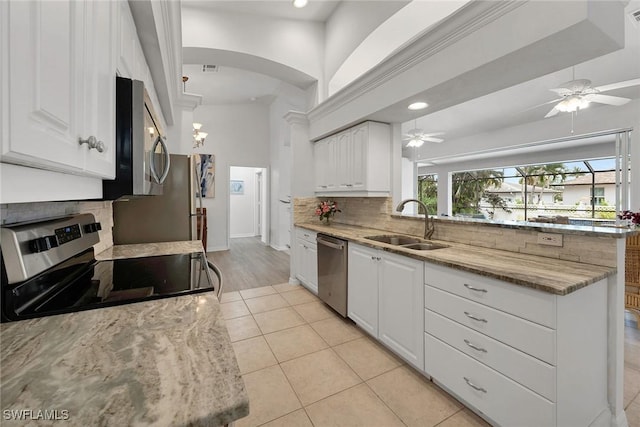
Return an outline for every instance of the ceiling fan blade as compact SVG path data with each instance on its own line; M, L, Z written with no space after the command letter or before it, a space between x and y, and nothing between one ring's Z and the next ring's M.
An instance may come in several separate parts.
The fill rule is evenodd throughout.
M619 97L607 95L599 94L588 94L590 95L585 95L585 99L591 102L595 102L609 105L620 106L626 104L631 100L629 98Z
M423 136L425 137L421 138L423 141L436 143L440 143L444 142L444 139L431 137L429 136Z
M524 110L520 111L522 113L539 108L540 107L555 103L556 103L563 100L565 98L558 98L544 103L533 106Z
M547 118L552 117L558 114L559 112L559 111L556 107L558 106L555 106L543 117Z
M430 133L424 133L420 136L425 137L440 136L445 134L445 132L432 132Z
M553 88L548 90L556 93L561 96L568 96L572 94L574 92L569 89L565 88Z
M601 92L602 92L623 88L633 86L640 85L640 78L636 79L634 79L605 85L594 88L595 89Z

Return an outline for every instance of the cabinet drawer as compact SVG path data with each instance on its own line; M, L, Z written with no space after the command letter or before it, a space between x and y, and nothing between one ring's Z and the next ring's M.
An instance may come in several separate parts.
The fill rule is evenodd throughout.
M315 245L316 243L316 237L317 233L316 232L301 228L299 228L299 227L295 229L295 237L306 241Z
M492 308L429 286L425 286L425 304L427 308L470 328L480 332L503 343L511 346L552 365L556 364L556 354L555 331L551 329Z
M555 404L495 371L428 334L425 334L425 340L426 370L435 380L443 384L451 391L469 404L485 414L499 425L506 426L535 427L556 425L555 414Z
M556 382L555 367L540 361L511 347L448 319L430 310L425 310L425 331L458 350L479 361L552 401L556 401Z
M489 306L540 324L555 329L556 325L556 297L552 294L535 290L479 275L432 264L425 263L425 282L429 285L460 296Z

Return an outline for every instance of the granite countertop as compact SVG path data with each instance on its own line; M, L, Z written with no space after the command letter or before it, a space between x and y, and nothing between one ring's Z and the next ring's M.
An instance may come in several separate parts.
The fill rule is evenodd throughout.
M417 259L498 279L515 284L559 295L565 295L605 278L617 272L613 268L563 260L467 245L446 241L433 241L450 247L427 251L419 251L365 239L364 236L398 234L388 231L336 223L329 226L312 223L297 223L296 226L355 242L359 244L411 257Z
M25 421L7 421L5 410L32 410L28 417L35 418L39 411L57 411L58 418L67 418L64 425L221 425L249 415L249 401L217 299L213 292L202 293L7 323L0 325L1 349L1 399L3 412L3 425L26 425ZM168 244L132 245L111 248L100 254L100 259L118 258L130 254L145 256L201 251L201 242L179 242ZM54 422L36 421L37 425L48 425Z
M196 252L203 252L203 247L201 241L196 240L190 241L167 242L155 243L133 244L112 246L95 255L96 260L108 260L126 258L134 258L152 256L169 255Z

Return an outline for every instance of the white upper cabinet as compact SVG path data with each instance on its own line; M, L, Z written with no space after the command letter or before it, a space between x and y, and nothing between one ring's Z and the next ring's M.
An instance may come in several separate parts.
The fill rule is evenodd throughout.
M3 109L8 108L3 116L2 161L52 170L105 178L114 178L115 96L115 52L114 33L117 2L49 1L16 2L2 3L2 13L8 18L2 28L3 60L8 62L8 72L2 72L2 86L8 89L8 101L3 98ZM79 142L91 138L93 148Z
M314 157L316 172L316 194L321 195L326 194L348 196L384 196L389 194L391 186L391 141L389 125L375 122L366 122L319 141L315 145Z

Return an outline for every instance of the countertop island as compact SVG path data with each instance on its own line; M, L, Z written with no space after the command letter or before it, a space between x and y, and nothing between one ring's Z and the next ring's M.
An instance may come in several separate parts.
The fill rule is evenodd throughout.
M67 419L64 424L81 426L96 425L224 425L249 414L249 401L217 299L213 292L202 293L2 324L0 331L1 347L1 397L4 425L51 425L56 421L8 421L9 411L27 411L27 419L36 418L40 411L55 411L57 419ZM200 242L179 242L168 244L134 245L110 248L95 258L100 259L180 253L203 250Z

